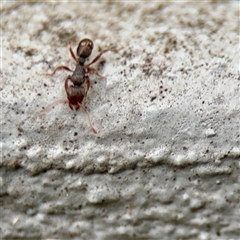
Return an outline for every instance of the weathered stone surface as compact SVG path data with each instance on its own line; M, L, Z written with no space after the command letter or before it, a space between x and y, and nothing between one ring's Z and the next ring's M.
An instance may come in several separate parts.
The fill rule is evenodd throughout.
M1 104L1 138L2 154L0 183L1 187L1 233L3 239L201 239L238 239L240 230L239 194L240 188L240 89L239 66L239 9L237 3L134 3L117 4L97 3L39 3L33 4L3 3L2 21L3 41ZM108 52L93 66L108 78L104 80L90 74L91 86L85 103L98 134L94 136L89 127L84 111L73 112L65 104L56 104L55 108L43 115L40 110L56 101L66 99L63 83L69 72L61 71L50 77L43 75L61 64L75 68L67 48L68 41L73 38L74 52L79 40L86 37L92 38L95 45L91 60L102 49L112 46L125 47L118 52Z

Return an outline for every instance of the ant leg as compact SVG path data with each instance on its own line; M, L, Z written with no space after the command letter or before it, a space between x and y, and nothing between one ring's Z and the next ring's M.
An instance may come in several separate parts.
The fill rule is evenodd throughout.
M102 54L107 52L111 50L112 49L106 49L104 50L97 55L93 60L91 60L93 61L88 64L87 63L87 67L88 67L97 61L102 55Z
M90 81L89 77L87 76L85 76L86 82L85 95L87 99L87 94L91 84Z
M68 90L68 80L71 80L71 76L69 74L68 76L65 80L64 85L66 93Z
M38 117L42 117L47 113L51 111L51 110L55 108L56 105L61 103L66 104L67 102L67 100L56 100L56 101L46 107L37 114Z
M73 51L71 45L71 41L69 44L69 49L70 53L74 60L75 60L76 64L80 64L79 63Z
M106 79L106 76L103 76L99 74L97 70L91 67L86 68L90 71L88 72L94 73L100 77Z
M71 105L69 101L68 100L68 105L70 109L74 111L74 109L72 105ZM75 110L77 110L76 108Z
M68 96L68 81L71 80L71 76L69 75L66 79L64 84L65 90ZM68 104L70 109L73 110L74 110L72 105L68 99ZM77 110L76 108L75 110Z
M56 104L63 103L65 104L68 103L70 108L73 110L72 106L70 105L69 101L65 100L58 100L49 105L45 108L39 112L38 116L41 117L47 113L48 112L52 110L56 105ZM71 78L70 74L66 79L65 82L65 89L67 93L68 87L68 80L72 79Z
M92 61L91 63L90 61L90 63L86 65L88 67L94 63L101 57L103 53L105 53L109 51L118 51L122 49L124 47L122 47L118 49L114 48L106 49L99 53Z
M56 71L61 70L63 69L68 71L72 72L74 71L69 68L65 66L59 66L56 68L55 69L53 72L54 73L47 73L46 76L50 76L54 75Z
M96 133L97 135L97 132L94 128L90 118L89 112L84 108L86 107L83 107L83 105L79 103L77 104L84 110L87 115L88 119L91 129L95 135Z

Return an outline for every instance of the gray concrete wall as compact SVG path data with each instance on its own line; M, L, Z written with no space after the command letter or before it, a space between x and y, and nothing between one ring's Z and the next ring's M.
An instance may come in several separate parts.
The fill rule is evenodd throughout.
M96 239L103 240L142 239L240 239L240 233L240 160L240 102L239 53L239 3L145 3L141 2L123 3L78 3L3 3L2 16L2 35L1 134L2 157L1 166L1 234L3 239ZM74 70L75 64L68 51L68 43L71 38L74 53L79 40L86 37L91 38L95 45L91 59L105 48L123 46L122 51L105 53L94 67L108 78L104 80L90 73L91 87L84 105L88 110L98 134L92 134L86 115L82 110L74 112L65 104L50 104L66 100L64 80L71 73L59 70L53 77L45 76L46 72L50 73L57 65L66 65Z

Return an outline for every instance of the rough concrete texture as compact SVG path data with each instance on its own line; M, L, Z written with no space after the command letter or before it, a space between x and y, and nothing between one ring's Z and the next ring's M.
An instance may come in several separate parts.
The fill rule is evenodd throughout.
M1 133L2 158L1 165L1 239L97 239L101 240L152 239L240 239L240 116L239 39L239 3L145 3L141 2L127 3L45 3L25 4L4 2L2 6L1 19L2 36ZM97 135L92 133L85 113L81 110L74 112L65 104L56 104L54 109L47 107L56 101L66 99L64 81L70 72L60 71L50 78L44 75L59 65L75 66L68 50L68 42L72 38L74 53L80 38L91 37L95 45L91 59L103 49L110 47L125 47L121 51L105 53L94 66L107 80L90 73L91 85L87 100L83 103L89 111ZM42 114L43 107L49 109Z

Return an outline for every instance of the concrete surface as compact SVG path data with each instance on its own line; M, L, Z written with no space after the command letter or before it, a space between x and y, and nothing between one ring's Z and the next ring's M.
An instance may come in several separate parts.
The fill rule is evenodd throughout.
M1 126L1 141L2 153L0 185L1 189L1 239L98 239L102 240L143 239L240 239L240 102L239 53L239 4L235 2L229 3L149 3L138 2L126 3L19 3L3 2L1 14L2 41ZM68 51L68 42L72 38L74 53L80 38L91 37L95 46L91 59L104 48L124 46L119 52L108 52L93 66L108 78L104 80L95 75L90 74L91 86L87 99L84 104L89 111L94 126L98 132L97 136L91 132L86 115L82 110L73 113L66 104L56 104L54 110L49 108L53 102L66 100L63 84L68 72L62 71L50 77L45 76L45 72L52 72L55 67L64 64L74 69L74 62Z

